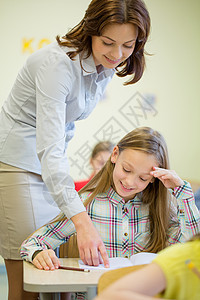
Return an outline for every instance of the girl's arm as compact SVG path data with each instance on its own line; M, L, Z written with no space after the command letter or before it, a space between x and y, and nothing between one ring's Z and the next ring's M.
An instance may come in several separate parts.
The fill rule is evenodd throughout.
M39 269L50 270L58 269L60 265L60 262L55 253L54 250L50 249L46 250L36 251L33 255L33 259L32 263Z
M54 258L56 257L54 253L53 249L55 249L63 243L66 242L69 237L74 233L75 233L75 229L73 223L69 220L65 219L65 220L53 222L42 227L36 231L26 240L22 243L20 251L21 257L25 260L32 262L36 267L41 268L45 268L46 264L50 267L48 268L52 268L52 262L56 268L58 261ZM34 252L42 250L36 255L33 260ZM42 263L42 260L46 260L47 264Z
M184 242L188 240L200 231L200 214L195 204L194 195L192 191L192 189L189 183L185 181L184 180L184 185L178 187L173 190L172 195L176 198L177 204L177 209L178 225L176 220L171 219L170 223L169 234L169 240L168 240L170 244L178 242Z
M163 291L166 287L166 282L165 277L160 267L156 263L151 263L151 264L137 271L130 273L118 280L112 284L107 288L97 297L93 300L122 300L120 299L127 300L154 300L153 295L154 296ZM160 297L155 299L161 299Z
M189 183L183 180L177 175L175 171L158 168L154 168L154 171L151 172L151 174L161 180L165 187L172 190L172 195L176 198L177 204L176 218L172 217L170 221L169 236L168 240L171 245L177 242L183 242L187 240L193 236L200 231L200 214L195 204L194 195L191 187ZM178 217L178 220L175 219Z

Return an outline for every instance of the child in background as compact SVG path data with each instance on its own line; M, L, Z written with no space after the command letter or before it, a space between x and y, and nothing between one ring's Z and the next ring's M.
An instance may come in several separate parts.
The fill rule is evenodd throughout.
M195 192L194 196L195 198L195 202L198 209L200 210L200 188Z
M75 187L76 191L78 191L86 185L100 170L105 164L107 161L112 152L114 145L109 141L102 141L98 143L97 143L93 149L91 155L90 160L90 164L92 168L92 172L91 176L87 180L77 181L75 183Z
M160 299L193 300L200 300L200 234L197 234L191 241L181 244L173 245L161 251L151 264L137 271L128 274L111 285L100 294L95 300L133 300L145 300L156 299L152 297L161 292L159 300Z
M105 165L91 180L82 190L80 196L94 225L98 231L105 245L109 257L129 257L135 253L143 251L152 252L156 253L169 245L179 242L183 242L196 234L200 231L200 214L194 202L194 196L190 184L180 178L175 171L169 170L169 166L167 148L166 144L161 134L148 127L142 127L134 130L129 133L115 146L109 159ZM56 256L53 250L66 241L75 232L75 228L72 222L65 217L64 214L61 214L50 223L33 233L21 246L21 257L26 260L32 262L38 269L52 270L59 267L59 260Z

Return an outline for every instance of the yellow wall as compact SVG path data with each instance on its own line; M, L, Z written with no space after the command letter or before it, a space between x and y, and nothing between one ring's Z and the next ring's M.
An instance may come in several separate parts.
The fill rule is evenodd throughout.
M126 87L122 84L124 80L115 76L108 88L104 99L98 105L94 112L88 119L77 123L76 135L69 145L68 153L70 157L83 167L86 173L70 161L71 173L75 179L87 177L89 173L88 166L83 164L82 157L88 158L90 148L100 139L112 139L115 143L127 132L138 126L148 125L160 131L167 140L172 168L176 170L179 175L190 180L200 180L200 141L199 137L200 121L199 115L200 109L200 62L199 58L200 48L200 0L145 0L149 9L152 21L152 31L146 50L154 55L147 57L147 66L145 74L140 82L134 85ZM35 51L41 41L49 40L53 41L57 34L63 35L81 19L90 1L84 0L65 1L61 0L33 0L9 0L0 2L0 33L1 41L0 70L0 105L2 105L13 83L19 69L29 54L29 49ZM138 104L142 102L149 111L142 111ZM28 43L24 49L23 39L29 40L33 39L32 43Z

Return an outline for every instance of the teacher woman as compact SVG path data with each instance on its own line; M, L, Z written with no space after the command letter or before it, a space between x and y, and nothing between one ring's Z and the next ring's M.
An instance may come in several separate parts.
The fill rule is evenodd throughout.
M150 17L145 5L141 0L93 0L89 5L82 20L63 37L57 37L55 42L37 51L30 56L20 71L9 95L2 108L0 116L0 254L4 258L8 277L9 289L9 300L36 299L37 295L23 291L22 263L19 253L19 248L23 240L34 231L57 215L60 210L73 222L77 232L78 245L81 259L88 265L98 265L103 260L105 266L109 265L105 247L98 233L94 227L74 187L73 181L69 174L69 168L67 154L67 146L74 133L74 122L86 118L93 110L104 92L107 85L115 74L121 77L132 75L126 85L136 83L141 77L145 68L144 47L148 37L150 28Z

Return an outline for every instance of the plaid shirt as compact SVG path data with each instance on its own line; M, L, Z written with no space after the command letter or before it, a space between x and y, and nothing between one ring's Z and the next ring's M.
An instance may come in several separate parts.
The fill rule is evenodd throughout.
M149 230L150 221L149 218L149 209L148 204L143 204L142 200L136 197L126 203L111 187L107 192L97 195L87 207L88 212L105 245L109 257L129 257L135 253L140 252L144 249L150 237ZM171 191L174 198L172 204L175 214L170 220L170 225L168 231L168 245L178 242L183 242L191 237L200 231L200 214L195 204L194 197L190 184L185 182L183 186L178 187ZM32 261L32 256L35 251L50 248L54 249L68 240L71 235L75 232L75 228L71 220L65 219L66 220L57 222L44 226L35 232L30 238L23 242L21 249L21 257L28 261ZM89 195L89 193L84 193L81 197L83 202Z

